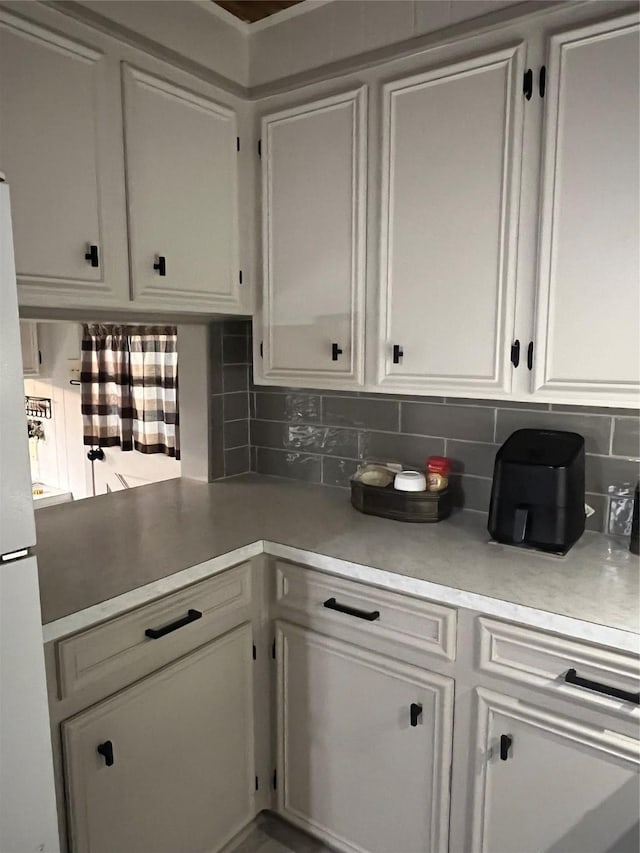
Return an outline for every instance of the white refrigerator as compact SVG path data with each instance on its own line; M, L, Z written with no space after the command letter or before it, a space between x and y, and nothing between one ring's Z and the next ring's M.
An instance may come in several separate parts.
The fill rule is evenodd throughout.
M35 552L36 538L26 426L15 269L11 221L9 187L0 171L0 849L1 853L52 853L59 852L52 757L44 663L37 563Z

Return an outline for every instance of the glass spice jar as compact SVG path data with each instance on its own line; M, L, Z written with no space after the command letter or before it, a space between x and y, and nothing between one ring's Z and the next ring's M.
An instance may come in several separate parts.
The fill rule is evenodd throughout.
M449 458L441 456L430 456L427 462L427 490L431 492L436 492L444 490L448 485L448 480L451 469L451 463Z

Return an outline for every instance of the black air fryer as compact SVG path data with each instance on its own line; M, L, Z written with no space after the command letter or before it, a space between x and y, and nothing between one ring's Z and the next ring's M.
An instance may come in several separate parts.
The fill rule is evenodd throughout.
M513 433L505 442L496 455L490 506L488 528L491 535L497 542L533 548L549 552L565 554L584 532L585 522L584 500L585 484L584 438L576 433L550 430L522 429Z

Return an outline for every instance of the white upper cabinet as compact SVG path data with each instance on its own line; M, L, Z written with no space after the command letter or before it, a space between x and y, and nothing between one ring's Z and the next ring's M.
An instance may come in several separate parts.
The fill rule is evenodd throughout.
M640 167L638 71L640 61L638 16L634 15L556 34L549 40L541 208L541 222L534 363L534 389L548 397L618 403L637 401L640 385L639 331L640 301Z
M365 268L366 138L366 86L352 91L265 116L262 121L264 286L263 291L263 360L257 364L257 382L263 379L335 387L363 382L363 335Z
M11 186L13 228L17 274L22 296L42 287L61 298L60 305L87 295L97 303L127 297L128 287L122 177L114 167L113 154L108 151L114 139L118 145L118 125L112 126L108 102L108 64L103 51L50 30L0 9L0 166Z
M380 324L377 381L380 385L420 392L480 393L509 392L511 382L510 345L514 319L517 230L522 134L524 46L520 44L388 83L383 88L383 130L380 262Z
M205 308L213 303L223 306L237 303L240 271L238 242L237 133L235 112L204 95L123 63L124 125L129 233L132 274L132 296L134 301L156 305L178 301Z

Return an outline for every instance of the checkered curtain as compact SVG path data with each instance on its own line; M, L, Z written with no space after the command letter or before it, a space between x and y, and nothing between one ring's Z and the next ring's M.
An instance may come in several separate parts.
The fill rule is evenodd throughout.
M162 453L179 459L179 425L177 395L177 332L176 327L92 325L85 325L83 329L81 379L81 396L85 446L119 446L123 451L136 450L143 453Z

